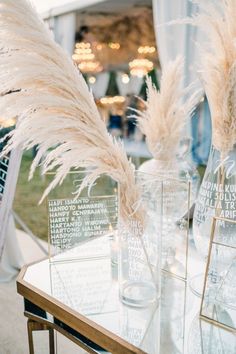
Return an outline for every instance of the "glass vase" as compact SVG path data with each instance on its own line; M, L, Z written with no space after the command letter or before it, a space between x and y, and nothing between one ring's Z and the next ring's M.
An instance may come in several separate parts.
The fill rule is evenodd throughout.
M236 150L235 146L228 153L224 155L212 146L211 149L208 162L195 207L193 221L193 236L196 248L202 257L206 260L209 250L210 237L212 228L213 216L217 217L235 220L236 216ZM217 241L225 243L225 240L234 239L236 232L236 224L231 224L224 221L220 221L220 236ZM201 295L203 284L203 274L195 277L191 282L191 288L197 295ZM231 256L229 251L222 252L217 255L222 263L229 257L227 256Z
M160 298L160 279L161 257L161 204L160 197L157 193L160 189L160 181L153 176L137 172L136 177L136 182L140 190L140 199L138 202L137 212L132 215L128 215L125 217L120 217L118 229L119 241L119 283L120 297L122 302L128 305L138 307L145 307L156 301ZM142 221L137 218L137 214L141 211Z
M161 180L163 180L162 191L159 191L159 195L162 194L163 203L162 218L162 269L172 273L178 276L186 278L187 247L189 232L189 219L191 211L191 207L194 203L199 183L198 173L193 170L191 175L196 177L192 178L191 179L189 171L186 167L187 163L174 156L173 158L165 161L162 160L152 159L141 165L140 170L151 173ZM183 164L185 168L181 168Z
M208 162L195 207L193 222L193 231L194 241L197 249L203 257L207 257L213 216L236 220L236 149L234 145L234 149L225 156L222 156L219 151L212 147L210 153ZM233 237L236 231L236 226L222 222L220 227L224 228L224 237Z
M177 162L177 160L170 160L168 161L164 160L150 159L142 164L139 169L141 172L154 175L158 178L159 178L164 180L169 178L177 180L179 175L179 168ZM181 203L176 203L176 207L178 205L178 214L183 215L182 216L186 213L187 209L187 204L184 205ZM178 188L176 188L175 192L176 198L177 196L178 201L182 199L181 196L181 191L180 194ZM167 193L164 198L167 199ZM181 211L179 208L180 204L181 206Z
M141 165L139 169L141 172L148 173L158 176L161 178L166 178L178 180L183 180L191 182L191 188L190 203L186 203L186 196L179 189L177 183L176 186L175 195L178 196L176 202L176 206L182 216L188 212L188 207L192 207L196 201L197 195L199 189L200 181L200 177L198 172L196 168L189 163L183 156L175 156L170 160L165 160L151 159L145 162Z

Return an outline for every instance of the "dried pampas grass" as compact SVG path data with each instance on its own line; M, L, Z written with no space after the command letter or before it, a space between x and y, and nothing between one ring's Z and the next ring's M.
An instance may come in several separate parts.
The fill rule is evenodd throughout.
M223 159L236 143L236 0L223 0L213 4L208 1L198 0L200 10L198 15L194 17L192 22L200 28L208 39L204 48L201 48L202 79L210 107L212 119L213 132L212 141L214 147L220 151Z
M145 102L146 109L142 112L140 111L136 111L136 116L140 129L145 136L150 151L155 159L164 160L170 160L174 157L179 144L182 132L187 120L195 106L199 98L200 92L198 91L191 95L192 85L182 89L183 75L184 61L182 57L177 57L175 61L170 61L163 69L159 93L153 85L151 79L147 76L147 102Z
M17 116L17 128L9 135L10 139L3 153L4 154L19 146L23 149L29 149L36 145L40 146L32 164L30 174L31 179L40 160L43 168L43 174L56 168L56 176L44 193L43 198L56 186L63 181L70 169L84 167L93 170L84 179L78 193L85 187L92 184L102 173L108 175L120 183L121 197L121 214L124 218L128 215L137 213L137 204L140 197L140 193L135 181L134 167L128 159L121 143L116 141L109 135L96 107L92 94L88 89L85 81L71 60L53 40L50 33L39 18L29 2L22 0L1 0L0 11L0 116L8 119ZM47 153L50 147L51 151Z

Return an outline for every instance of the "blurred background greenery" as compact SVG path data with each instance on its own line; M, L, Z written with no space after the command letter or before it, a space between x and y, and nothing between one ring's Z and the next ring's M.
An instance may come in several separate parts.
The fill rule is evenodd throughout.
M23 154L21 165L16 191L13 209L34 234L47 242L48 234L48 227L47 208L46 199L42 204L38 205L44 190L48 184L51 177L41 176L39 167L38 167L32 180L28 181L29 170L33 159L32 151L28 151ZM101 194L110 194L114 188L114 185L109 184L105 178L103 178L98 183L96 190ZM67 178L66 180L60 188L60 198L62 198L69 195L69 191L71 190L72 182L71 178ZM57 188L49 195L53 198L59 197ZM205 167L201 165L198 169L202 178L205 168ZM17 227L21 227L18 224Z
M40 205L39 202L45 189L53 179L54 175L53 172L43 177L40 172L40 168L37 169L32 180L28 181L29 170L33 159L33 155L31 151L27 151L23 155L16 190L13 208L14 211L27 226L31 230L34 235L46 241L48 238L48 227L47 204L47 197ZM74 194L70 194L75 191L81 182L81 178L84 176L85 172L77 173L73 172L68 174L62 185L58 186L49 194L49 198L51 199L74 198ZM116 193L117 187L115 183L108 176L103 176L98 179L93 187L91 194L94 195L108 195ZM80 196L88 196L88 191L84 189ZM22 228L18 224L17 227Z

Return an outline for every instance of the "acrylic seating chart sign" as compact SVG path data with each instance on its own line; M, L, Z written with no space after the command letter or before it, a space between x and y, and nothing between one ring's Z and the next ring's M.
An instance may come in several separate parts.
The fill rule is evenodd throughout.
M85 190L81 196L75 199L74 194L79 187L85 172L73 172L68 174L63 184L50 193L47 203L48 211L49 247L49 253L50 257L54 254L53 262L84 258L83 253L78 245L84 243L93 239L100 238L105 235L109 236L98 243L94 242L90 248L89 257L97 256L97 247L100 247L100 255L108 255L115 250L115 240L117 228L118 216L118 198L116 185L107 177L103 177L93 185L90 191ZM100 195L105 191L106 195Z
M226 234L225 230L229 230L235 227L236 221L229 219L213 217L212 231L205 278L200 314L202 318L212 321L216 324L224 327L235 332L236 334L236 238L235 234Z

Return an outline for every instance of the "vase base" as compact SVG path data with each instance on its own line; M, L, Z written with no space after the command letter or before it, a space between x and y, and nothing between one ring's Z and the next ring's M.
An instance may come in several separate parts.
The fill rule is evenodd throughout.
M199 297L202 297L203 292L204 278L204 274L202 273L200 274L198 274L191 278L189 282L189 287L193 294Z
M129 306L136 307L146 307L153 303L157 300L157 290L155 286L151 283L149 282L130 282L124 286L121 295L120 293L121 300L123 303Z

